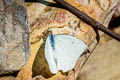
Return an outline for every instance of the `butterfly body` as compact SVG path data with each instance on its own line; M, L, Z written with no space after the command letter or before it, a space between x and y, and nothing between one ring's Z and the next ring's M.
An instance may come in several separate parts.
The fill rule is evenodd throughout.
M53 74L55 74L60 70L64 71L62 72L67 72L69 70L73 69L78 59L83 52L87 49L87 45L82 41L79 39L69 35L54 35L50 34L47 39L45 45L45 57L48 63L50 70Z

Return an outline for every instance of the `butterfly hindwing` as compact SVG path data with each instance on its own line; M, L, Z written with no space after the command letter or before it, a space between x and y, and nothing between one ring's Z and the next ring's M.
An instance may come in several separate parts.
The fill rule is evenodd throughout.
M57 66L58 70L62 70L63 72L67 72L69 70L73 69L77 61L80 56L87 48L86 44L82 41L79 39L72 36L66 35L56 35L55 38L55 45L56 43L55 47L58 61L57 64Z

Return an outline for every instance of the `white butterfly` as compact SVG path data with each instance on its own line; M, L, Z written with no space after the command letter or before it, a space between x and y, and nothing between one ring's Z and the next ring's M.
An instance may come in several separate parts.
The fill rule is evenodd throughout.
M86 44L84 42L77 38L69 35L54 35L50 34L47 38L45 45L45 57L48 63L51 73L55 74L60 70L64 71L62 72L67 72L69 70L73 69L78 59L82 53L88 49Z

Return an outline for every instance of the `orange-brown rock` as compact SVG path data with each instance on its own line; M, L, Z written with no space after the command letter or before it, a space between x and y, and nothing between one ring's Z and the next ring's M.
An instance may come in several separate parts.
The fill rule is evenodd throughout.
M80 75L77 78L77 80L120 80L120 69L119 71L120 63L119 65L120 61L120 53L119 49L120 47L120 43L118 41L114 40L111 40L101 45L98 45L95 50L94 50L92 54L84 66L81 71L78 75Z
M68 72L68 76L60 74L59 72L55 75L51 74L49 71L48 65L45 59L44 54L44 45L46 37L46 34L48 30L52 31L53 34L63 34L72 35L84 41L88 46L90 51L92 52L96 46L101 34L98 33L98 30L93 29L92 27L84 22L80 19L75 16L68 11L58 6L56 6L55 2L54 2L51 0L39 0L38 3L27 3L29 4L27 8L28 12L29 20L31 25L30 29L30 33L31 51L31 55L29 60L27 61L31 63L27 63L24 69L26 70L22 70L19 72L25 72L27 76L29 75L32 76L31 74L27 74L27 72L25 71L32 72L33 76L33 77L37 75L41 75L34 78L34 80L74 80L76 77L77 79L78 74L80 71L82 65L86 60L87 59L85 56L85 55L81 57L77 64L80 64L76 66L77 69L75 73L75 75L73 71ZM117 6L117 1L115 0L102 0L104 1L96 0L64 0L66 1L77 8L96 20L107 27L112 16L114 12L115 8L116 4ZM20 78L17 80L26 80L24 79L20 79ZM35 45L40 45L36 47L33 46ZM25 74L24 75L20 74L23 78ZM31 77L27 77L27 79L30 79ZM87 54L87 58L89 55L91 54Z

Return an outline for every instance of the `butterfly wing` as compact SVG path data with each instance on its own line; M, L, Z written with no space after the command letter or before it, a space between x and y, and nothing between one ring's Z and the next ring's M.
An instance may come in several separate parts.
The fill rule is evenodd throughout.
M45 48L45 58L46 58L51 72L55 74L55 72L56 74L58 70L62 70L63 72L67 72L68 70L73 69L78 59L83 52L87 49L87 45L82 41L72 36L66 35L55 35L53 36L52 34L52 37L49 36L46 41Z
M45 44L45 57L48 63L50 70L53 74L57 73L58 70L57 67L54 57L54 53L53 49L51 45L51 41L49 35L48 37Z
M66 35L56 35L55 37L54 35L55 41L55 48L57 56L57 68L58 70L62 70L63 72L67 72L69 70L73 69L78 59L83 52L87 49L87 45L82 41L79 39L72 36Z

